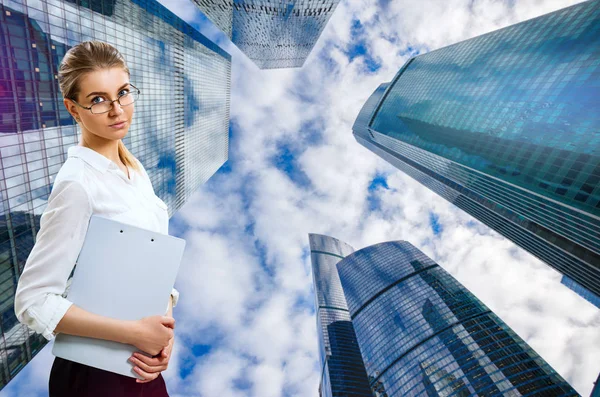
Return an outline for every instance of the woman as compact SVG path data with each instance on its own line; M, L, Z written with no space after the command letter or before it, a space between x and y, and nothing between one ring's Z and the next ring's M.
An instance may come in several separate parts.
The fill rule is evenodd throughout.
M65 298L70 284L69 277L82 246L91 215L95 214L143 228L168 234L168 207L155 195L149 178L143 166L126 148L121 140L127 134L134 112L134 103L140 92L129 80L130 73L121 54L111 45L96 41L79 43L67 52L60 65L58 79L65 106L81 127L81 138L79 144L68 149L68 158L56 176L47 206L40 220L40 229L19 281L15 297L15 310L18 320L50 340L59 332L131 344L154 356L150 358L136 353L130 358L133 368L144 380L135 379L55 357L49 380L50 396L169 396L161 372L167 368L174 342L172 309L176 304L179 293L173 289L165 315L150 316L136 321L123 321L94 314L81 309Z

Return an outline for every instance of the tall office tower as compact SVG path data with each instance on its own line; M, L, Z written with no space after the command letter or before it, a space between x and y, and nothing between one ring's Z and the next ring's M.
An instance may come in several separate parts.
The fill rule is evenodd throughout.
M286 68L302 67L340 0L292 0L280 1L258 0L193 0L202 12L231 39L233 43L253 61L261 69Z
M576 282L565 275L562 275L561 283L597 307L600 308L600 296L594 294L580 285Z
M597 379L595 383L594 382L594 387L591 393L590 397L600 397L600 374L599 374Z
M600 16L600 1L588 1L564 9L412 58L405 63L391 82L382 84L365 103L352 128L357 141L418 181L595 294L600 296L600 134Z
M408 242L396 241L374 245L351 253L334 256L325 251L330 257L328 267L333 270L334 263L338 274L329 278L339 278L373 394L378 397L423 396L433 397L444 396L578 396L575 390L497 316L462 285L436 263ZM336 247L343 246L347 253L351 249L335 239ZM312 256L316 252L311 244Z
M228 138L230 83L230 56L154 0L86 2L87 7L71 1L45 0L0 0L0 286L1 337L0 342L0 388L16 375L46 343L44 339L16 321L13 302L16 284L34 242L55 175L67 158L67 149L78 143L80 133L63 104L57 81L58 66L67 50L81 41L94 39L112 43L124 54L131 73L131 82L142 91L135 105L135 116L124 143L145 166L157 194L168 204L170 215L183 205L188 197L226 161L228 154Z
M319 388L319 397L372 397L368 379L358 346L339 278L335 265L340 259L354 251L352 247L331 237L314 234L310 234L309 239L315 291L321 372L321 378Z
M230 40L232 39L233 15L234 3L239 2L235 0L192 0L211 22L224 33L225 33Z

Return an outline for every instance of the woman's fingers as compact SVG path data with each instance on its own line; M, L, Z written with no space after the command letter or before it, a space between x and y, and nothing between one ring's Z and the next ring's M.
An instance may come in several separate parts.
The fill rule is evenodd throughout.
M143 370L138 366L137 365L134 369L138 374L144 378L144 380L143 381L137 380L141 382L148 381L150 381L156 379L160 374L160 372L153 373L149 373Z
M142 354L134 353L132 357L133 358L150 366L157 366L163 364L164 364L164 360L161 356L159 351L159 355L155 357L149 357Z
M148 373L154 373L164 371L167 367L164 362L160 359L156 358L146 358L142 361L143 360L133 357L129 360L138 367Z

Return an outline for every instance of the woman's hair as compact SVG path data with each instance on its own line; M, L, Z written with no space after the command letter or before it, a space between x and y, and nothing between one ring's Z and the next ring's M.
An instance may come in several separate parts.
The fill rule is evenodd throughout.
M130 77L130 72L127 66L124 58L118 50L110 44L99 41L86 41L78 44L68 50L63 58L59 67L58 76L59 88L64 98L76 100L80 90L80 80L88 73L103 69L116 68L122 68ZM118 147L118 155L123 163L139 171L139 167L134 156L130 153L121 140L119 140Z

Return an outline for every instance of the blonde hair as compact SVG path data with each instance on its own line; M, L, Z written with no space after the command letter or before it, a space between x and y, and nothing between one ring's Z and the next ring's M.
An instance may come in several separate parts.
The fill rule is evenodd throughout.
M78 44L68 50L63 58L59 67L58 76L59 88L64 98L76 100L80 90L80 80L88 73L102 69L115 68L122 68L130 77L130 72L122 55L116 48L107 43L99 41L86 41ZM139 167L134 156L130 153L121 140L119 140L118 147L118 154L121 161L136 170L140 171Z

